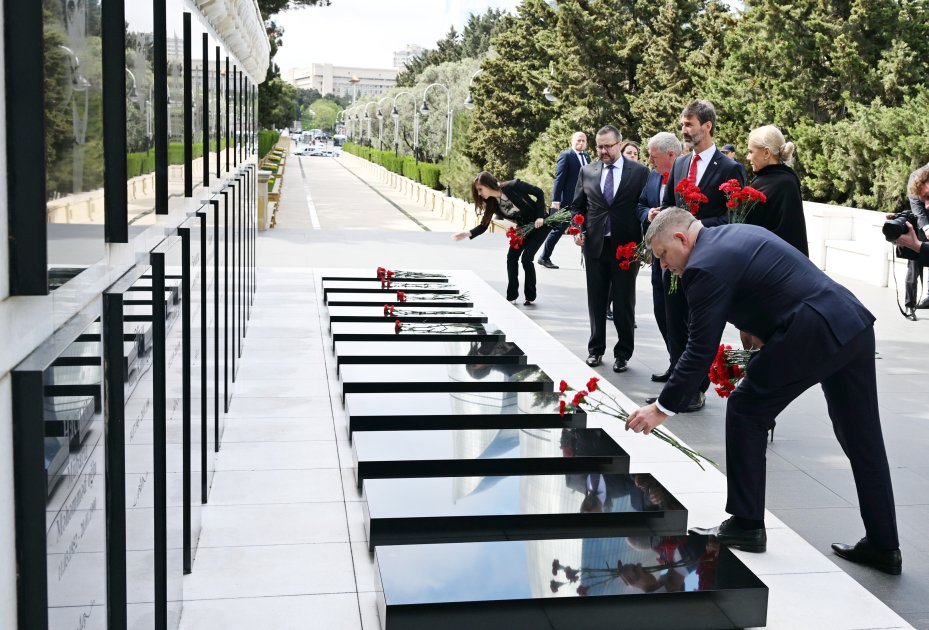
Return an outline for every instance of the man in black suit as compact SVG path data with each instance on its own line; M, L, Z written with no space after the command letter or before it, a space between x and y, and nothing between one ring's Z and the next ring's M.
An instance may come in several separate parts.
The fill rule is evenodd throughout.
M571 135L571 148L558 155L553 188L551 207L554 211L560 210L562 206L569 206L572 202L580 169L590 161L587 152L587 137L584 132L578 131ZM571 222L565 222L552 228L542 248L542 252L537 260L539 265L552 269L558 268L550 259L555 246Z
M648 176L648 168L621 155L620 146L622 136L616 127L607 124L595 135L599 161L584 166L580 171L574 197L574 205L578 213L586 217L581 234L575 236L575 242L583 247L588 295L588 305L591 333L588 345L589 356L586 361L590 367L600 366L606 347L606 313L608 304L612 303L613 321L618 337L614 350L613 372L625 372L634 348L634 324L635 282L639 264L634 262L626 271L620 268L616 255L617 247L631 242L640 243L642 236L641 222L637 214L637 203Z
M650 226L645 238L666 268L681 276L681 288L690 302L690 339L657 403L633 411L625 428L648 433L672 415L684 410L711 366L727 321L761 339L764 345L750 360L745 375L728 399L726 416L727 512L734 516L717 527L693 531L717 536L720 543L747 551L762 552L767 548L764 521L766 435L782 410L807 389L819 383L825 395L835 434L851 464L866 536L855 545L832 544L836 555L899 575L902 565L897 533L892 485L880 424L876 386L874 317L847 289L830 279L799 251L761 227L748 225L727 225L707 230L685 210L674 208L663 211Z
M638 203L639 218L646 230L652 219L660 212L666 191L665 185L673 165L682 150L681 142L672 133L660 132L650 139L647 146L649 160L654 167L649 176ZM653 311L661 334L669 353L669 366L666 371L650 375L653 382L667 382L671 372L671 353L667 331L667 319L665 305L666 293L660 261L654 257L652 264L652 275Z
M725 156L716 148L713 137L716 127L716 113L713 104L705 100L698 100L687 105L681 113L680 122L684 148L692 151L679 157L671 169L661 207L686 207L682 195L674 191L682 180L691 179L708 199L697 208L695 216L705 227L724 225L728 220L725 195L719 190L719 185L736 178L743 186L745 182L744 169L732 159ZM671 356L671 366L672 372L687 343L689 311L687 301L683 291L670 292L671 275L667 271L664 275L668 342ZM685 411L697 411L705 405L704 392L709 388L709 380L705 379L700 389L689 403Z

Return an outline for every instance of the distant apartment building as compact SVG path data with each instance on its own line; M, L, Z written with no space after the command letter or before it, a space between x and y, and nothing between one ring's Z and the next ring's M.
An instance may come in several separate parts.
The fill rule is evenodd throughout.
M322 95L332 94L339 96L352 96L356 98L381 94L395 87L398 70L394 68L384 69L338 66L331 64L312 64L307 67L289 69L285 75L285 80L296 87L303 89L317 89Z
M423 53L424 51L423 47L413 44L411 44L406 46L403 50L393 52L393 66L399 70L403 70L408 62L412 60L415 57Z

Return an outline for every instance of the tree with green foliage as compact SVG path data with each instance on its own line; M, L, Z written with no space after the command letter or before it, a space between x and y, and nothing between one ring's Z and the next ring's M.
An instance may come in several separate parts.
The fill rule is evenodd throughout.
M549 66L552 59L548 32L556 18L554 10L545 0L525 0L518 8L516 16L505 15L490 42L495 54L487 56L481 63L482 73L475 78L471 93L476 104L470 128L471 132L465 155L480 168L491 171L498 177L507 179L526 164L529 146L548 125L554 106L540 96L550 81Z

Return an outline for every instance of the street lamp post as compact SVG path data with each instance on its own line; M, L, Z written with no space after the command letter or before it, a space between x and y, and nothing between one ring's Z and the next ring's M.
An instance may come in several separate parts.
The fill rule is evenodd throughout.
M414 96L410 91L402 91L393 96L393 103L391 115L394 121L394 144L395 156L399 156L398 147L399 123L400 115L397 106L397 101L400 96L405 95ZM414 116L415 118L416 103L415 96L412 103L413 104Z
M364 105L364 119L366 123L367 129L367 133L369 142L373 145L372 139L371 128L371 117L368 112L369 105L376 105L375 101L370 101Z
M473 73L469 81L469 86L468 93L463 103L466 109L471 110L474 108L474 100L472 96L471 90L474 80L479 74L483 72L483 69L479 69Z
M438 83L433 83L425 88L423 95L422 104L420 112L423 116L427 116L430 112L426 98L430 89L434 87L439 87L445 90L447 106L447 112L446 119L447 123L445 155L446 167L446 194L450 197L450 185L448 182L448 171L450 164L449 158L452 144L453 124L453 111L451 105L451 97L449 88L446 85Z
M392 98L390 96L386 96L377 101L376 117L378 118L379 134L379 149L382 150L384 149L383 144L383 128L384 116L383 112L381 108L381 103L386 100L390 100Z

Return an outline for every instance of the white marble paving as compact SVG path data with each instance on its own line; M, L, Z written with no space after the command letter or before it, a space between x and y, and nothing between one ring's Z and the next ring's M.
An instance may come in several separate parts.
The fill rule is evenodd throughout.
M318 628L374 630L379 627L375 603L373 564L364 535L362 497L355 484L345 418L319 289L320 271L260 269L257 298L247 340L210 499L203 511L203 531L193 573L185 578L185 608L180 627L185 630L256 628ZM906 622L773 515L767 514L769 548L766 554L735 553L770 587L768 629L826 628L833 630L910 627ZM677 451L654 438L625 432L617 419L592 414L588 424L603 427L631 454L634 469L651 472L688 507L690 525L715 525L725 517L725 477L710 465L703 471ZM562 378L579 387L598 374L471 272L452 271L453 281L467 288L485 313L557 382ZM631 410L636 405L604 380L600 383ZM293 281L301 287L296 307L287 286Z

